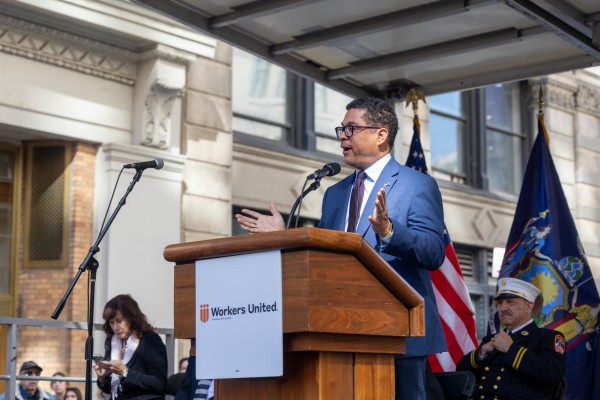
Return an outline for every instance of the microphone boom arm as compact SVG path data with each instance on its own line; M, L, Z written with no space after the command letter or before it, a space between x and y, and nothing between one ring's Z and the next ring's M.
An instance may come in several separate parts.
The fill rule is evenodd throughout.
M306 190L304 190L302 194L298 197L293 205L287 220L286 225L286 229L289 229L291 222L292 219L296 211L296 209L304 197L309 193L319 188L320 186L320 178L314 181Z

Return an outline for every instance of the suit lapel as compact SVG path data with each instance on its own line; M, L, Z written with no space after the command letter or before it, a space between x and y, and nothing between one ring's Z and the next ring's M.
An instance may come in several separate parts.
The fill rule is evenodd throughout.
M364 237L370 227L370 223L367 217L372 214L375 207L376 193L382 188L384 188L387 197L394 188L397 182L400 165L392 158L386 165L372 189L364 209L362 213L357 227L356 232L361 234Z
M333 221L333 225L332 229L341 231L345 231L346 218L349 201L350 196L356 173L349 176L343 180L339 183L340 187L339 189L338 195L334 197L334 201L335 207L330 211L333 213L331 221Z

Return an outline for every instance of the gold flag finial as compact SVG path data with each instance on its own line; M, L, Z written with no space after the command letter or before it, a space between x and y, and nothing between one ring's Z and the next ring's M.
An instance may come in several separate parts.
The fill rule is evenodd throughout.
M542 131L547 144L549 145L549 137L547 131L545 127L544 118L543 108L544 104L543 99L543 93L541 84L540 84L538 96L539 104L538 102L539 109L537 117L539 122L539 125Z
M410 103L412 103L414 114L417 115L418 113L418 101L421 100L425 103L426 103L424 92L422 88L412 88L407 92L406 97L406 106L407 108Z

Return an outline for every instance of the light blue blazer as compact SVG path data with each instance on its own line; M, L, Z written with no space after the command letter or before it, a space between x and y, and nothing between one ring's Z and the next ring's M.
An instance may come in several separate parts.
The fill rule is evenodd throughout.
M447 350L430 277L430 272L439 268L443 262L445 257L443 210L441 195L435 180L429 176L401 165L393 157L385 167L372 190L358 224L356 232L362 235L369 244L424 298L426 327L426 336L407 339L407 356L422 356L442 352ZM319 227L329 229L344 231L350 195L356 174L352 174L326 190L323 200L321 221ZM372 214L375 206L376 194L381 188L385 189L388 214L393 224L393 234L387 245L382 247L380 239L371 228L368 216Z

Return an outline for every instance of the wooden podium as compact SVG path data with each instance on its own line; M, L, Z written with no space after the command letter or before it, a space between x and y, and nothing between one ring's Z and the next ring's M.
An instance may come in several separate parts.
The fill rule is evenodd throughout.
M265 378L223 379L215 383L216 400L373 400L394 400L394 354L405 353L405 338L411 336L423 336L425 332L423 299L358 234L312 228L302 228L277 232L257 234L170 245L164 249L164 258L175 263L174 328L176 338L195 338L195 260L273 250L282 250L284 358L284 377Z

